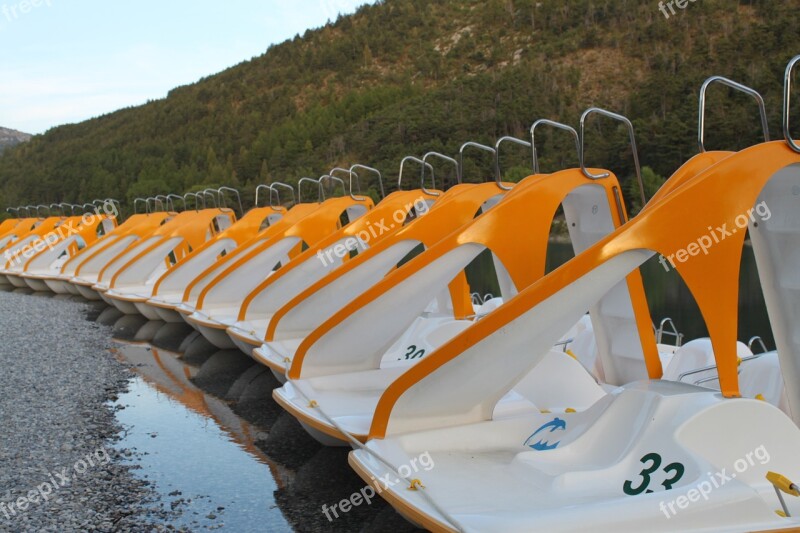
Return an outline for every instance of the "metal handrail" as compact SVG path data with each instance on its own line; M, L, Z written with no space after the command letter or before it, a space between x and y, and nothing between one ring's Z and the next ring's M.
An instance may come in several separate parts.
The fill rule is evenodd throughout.
M221 186L217 191L219 195L221 202L222 207L227 207L224 192L230 192L236 195L239 208L239 216L242 217L244 216L244 211L240 193L237 189L225 186Z
M677 328L671 318L667 317L661 321L659 326L656 330L656 342L661 345L663 338L664 334L674 337L676 342L675 347L677 348L681 346L684 335L678 332ZM665 326L671 325L671 331L665 331Z
M679 375L678 381L682 381L684 377L686 377L708 371L717 369L717 364L707 366L687 371ZM738 360L738 364L739 364L756 359L765 354L754 354L750 356L747 356ZM695 382L696 385L698 382Z
M422 159L423 163L427 163L428 157L434 157L453 164L456 170L456 180L458 184L462 184L462 179L460 167L459 163L455 159L435 151L432 151L425 154ZM443 180L443 186L444 184L444 178Z
M307 177L301 177L298 181L298 202L302 202L302 184L305 182L311 182L317 184L318 194L318 202L323 202L324 196L322 189L322 185L319 180Z
M436 189L435 180L435 174L434 167L429 163L424 162L423 160L413 156L406 156L401 161L398 180L398 190L402 190L402 182L404 171L406 161L412 161L418 163L421 167L421 189L424 193L434 197L439 196L439 193L434 190L429 190L425 188L425 168L430 169L433 189Z
M634 127L630 120L624 116L601 108L592 107L586 110L582 115L580 119L580 159L581 169L584 175L591 179L599 179L608 177L609 173L604 173L597 175L590 173L586 167L585 162L585 123L588 116L595 113L623 123L628 130L637 179L638 181L641 195L642 207L647 203L635 137Z
M350 167L349 172L351 173L350 182L351 198L356 199L353 195L352 190L352 175L355 175L358 179L358 174L354 173L357 168L371 173L377 176L379 184L382 199L386 196L381 173L378 169L360 164L355 164ZM361 193L360 182L359 183L359 193Z
M795 66L800 60L800 54L790 60L786 68L784 79L783 111L782 124L785 139L791 149L800 154L800 146L792 138L790 130L790 106L791 92L792 72Z
M497 159L497 151L495 148L475 142L469 141L464 143L459 150L459 166L462 179L464 174L464 151L468 148L474 148L493 154L493 166L492 170L495 175L495 181L499 181L499 169Z
M276 181L271 184L270 188L275 192L278 199L278 206L272 204L272 197L270 194L270 206L275 209L282 208L282 204L280 200L280 197L278 189L276 188L281 187L289 190L292 196L292 205L295 205L299 199L295 196L294 188L289 185L282 182L278 182ZM298 193L299 195L299 188Z
M183 203L183 211L187 211L187 206L185 198L181 196L174 194L171 194L167 195L168 200L169 199L174 199L172 198L179 200ZM174 210L174 202L172 202L173 208Z
M708 366L690 370L679 374L677 381L682 381L686 377L704 372L717 369L717 365L713 364Z
M698 142L699 149L701 153L707 152L704 145L705 129L706 90L712 83L718 83L751 96L755 99L759 107L761 121L765 142L770 140L769 129L765 106L763 98L757 91L749 87L721 76L712 76L703 83L700 90L699 101Z
M53 207L55 206L60 213L62 217L66 216L62 204L57 203L53 203L48 206L48 210L52 213L54 211Z
M8 207L7 206L6 211L10 213L13 211L15 218L19 218L19 212L20 208L19 207L15 208Z
M158 212L157 211L157 200L153 197L147 197L146 199L147 205L147 209L148 213ZM152 200L153 207L151 209L150 204Z
M319 177L319 181L321 190L324 198L325 198L324 184L325 180L329 180L334 182L338 182L341 186L343 190L342 196L347 195L347 188L343 180L340 178L326 174ZM332 198L335 191L335 184L331 192Z
M161 206L161 211L165 213L168 207L164 202L161 195L157 195L152 198L154 202L154 206L158 204L162 205Z
M508 142L529 148L532 148L532 143L510 136L504 136L497 140L495 145L496 157L496 182L499 188L506 191L511 190L512 187L505 186L502 182L502 175L500 157L500 148L503 143Z
M716 376L710 376L706 378L701 379L694 382L694 385L700 385L709 382L717 380L719 380L719 376L718 375Z
M260 192L262 189L266 189L270 191L270 204L272 200L271 196L273 192L275 192L269 184L261 184L256 187L255 194L255 208L259 208L260 204L259 200L260 196Z
M581 144L578 132L572 127L562 123L546 119L539 119L533 123L530 129L533 164L534 174L540 174L540 169L538 157L538 152L536 148L535 137L536 128L542 125L550 126L571 133L574 137L579 166L581 162Z
M199 201L200 203L199 197L197 193L188 192L183 195L184 203L185 206L188 206L187 200L189 197L194 198L194 207L195 211L199 211Z
M753 349L753 346L756 342L760 344L763 351L762 353L764 353L768 352L766 345L763 340L760 336L753 336L748 342L748 347L751 351L752 353Z
M145 206L145 214L149 214L149 207L147 202L144 198L136 197L138 198L134 198L133 204L134 210L134 214L138 214L137 206L139 202L144 202Z
M121 214L121 202L115 199L111 198L107 198L104 203L111 203L115 206L117 214Z
M351 198L357 201L359 200L354 196L352 186L352 173L350 170L340 167L335 167L329 171L327 175L334 177L334 173L341 173L346 174L350 184L350 193ZM358 182L359 190L360 193L360 182Z
M218 190L212 188L208 188L200 191L204 197L204 205L208 205L205 201L209 197L213 202L213 206L216 210L220 204L219 194Z
M155 197L163 201L168 211L172 213L175 213L175 205L172 200L168 195L164 194L160 194Z
M47 216L52 216L52 213L49 207L45 205L41 204L35 206L36 208L37 214L39 214L40 216L41 212L40 209L42 208L47 209Z

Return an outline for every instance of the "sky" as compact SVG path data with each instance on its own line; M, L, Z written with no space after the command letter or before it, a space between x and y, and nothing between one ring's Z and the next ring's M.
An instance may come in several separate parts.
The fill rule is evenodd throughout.
M269 46L321 26L341 13L351 13L368 0L140 0L123 2L119 0L0 0L0 125L36 135L56 125L78 122L122 108L165 97L170 88L187 84L264 53Z

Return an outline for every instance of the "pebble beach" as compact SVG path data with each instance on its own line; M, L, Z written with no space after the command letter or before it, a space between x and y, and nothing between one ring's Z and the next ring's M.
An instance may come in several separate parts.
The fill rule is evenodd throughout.
M11 292L0 292L0 421L0 531L147 531L155 529L147 525L145 506L152 494L146 482L135 478L130 467L120 464L118 454L127 452L112 447L120 432L110 402L125 388L130 376L129 370L110 353L110 329L91 320L98 308L86 303Z

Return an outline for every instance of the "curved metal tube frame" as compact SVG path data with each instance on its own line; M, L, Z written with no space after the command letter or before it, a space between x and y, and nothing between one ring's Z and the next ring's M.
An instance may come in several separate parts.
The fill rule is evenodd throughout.
M594 179L599 179L608 177L608 173L596 175L589 172L585 164L585 123L587 118L592 114L599 114L606 117L623 123L628 130L636 174L641 194L642 206L647 203L641 171L635 137L633 125L630 120L622 115L608 111L604 109L594 107L586 110L582 115L580 119L580 163L582 172L587 178Z
M464 153L467 148L474 148L492 154L493 158L493 168L492 170L495 175L495 181L498 181L499 171L499 166L497 158L497 151L495 148L475 142L469 141L464 143L459 150L459 161L458 163L462 180L464 173Z
M800 146L795 142L791 136L790 127L790 107L791 93L792 73L795 66L800 60L800 54L791 59L786 68L784 80L783 110L782 125L785 139L791 149L800 154Z
M581 144L579 134L575 129L568 125L547 119L539 119L533 123L530 130L533 161L533 169L535 174L540 174L540 169L538 157L538 152L536 148L535 135L536 129L540 126L545 125L571 133L574 138L577 158L580 166L581 154Z
M422 159L423 163L426 164L429 157L434 157L450 163L454 165L456 172L456 180L458 184L462 183L461 169L459 163L455 159L435 151L432 151L425 154ZM428 192L423 187L423 191ZM444 185L444 178L443 183Z
M302 202L302 184L305 182L311 182L316 184L318 191L318 202L322 202L324 199L324 195L322 190L322 186L319 180L307 177L301 177L298 181L298 202Z
M438 192L431 190L427 190L424 183L425 177L425 168L430 169L433 189L435 189L435 174L433 166L414 156L406 156L401 161L397 186L398 184L398 190L402 190L402 182L406 160L418 163L421 167L421 190L425 193L432 196L439 196Z
M698 146L701 153L706 151L704 144L705 126L706 91L711 84L718 83L748 95L754 98L758 104L765 141L769 142L769 129L764 101L762 96L756 90L721 76L713 76L705 80L701 87L699 97L698 141Z
M353 175L355 175L357 180L358 180L358 174L356 174L356 169L360 170L364 170L378 176L378 184L381 189L381 198L386 198L386 191L383 187L383 176L380 170L357 163L350 168L350 196L355 200L359 200L353 194ZM358 192L361 193L361 182L356 181L358 184Z
M532 149L532 143L510 136L506 136L499 138L495 145L495 149L497 153L496 158L496 181L499 188L503 190L511 190L512 187L505 186L502 182L502 173L500 159L500 148L503 143L508 142ZM532 166L533 164L533 158L532 160Z
M291 193L292 197L292 205L296 204L298 200L295 194L294 188L289 185L285 183L276 181L272 183L270 187L276 194L278 200L277 205L272 203L272 197L270 194L270 206L274 209L283 208L282 204L280 200L280 195L278 189L280 187L286 189Z
M224 192L230 192L235 194L238 203L239 211L239 216L242 217L244 216L244 212L243 205L241 199L240 192L236 189L227 186L223 186L218 189L218 193L223 207L227 207Z

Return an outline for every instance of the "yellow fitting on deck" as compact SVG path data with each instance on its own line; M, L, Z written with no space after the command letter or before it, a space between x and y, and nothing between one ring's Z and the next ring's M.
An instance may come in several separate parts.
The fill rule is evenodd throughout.
M412 479L408 488L408 490L414 490L414 491L418 490L418 487L422 488L426 488L425 487L419 479Z
M784 476L775 472L769 471L766 476L767 480L771 483L778 489L785 493L793 496L800 497L800 488L790 480Z

